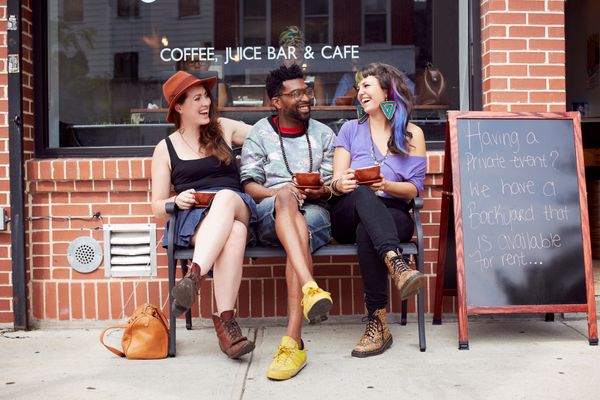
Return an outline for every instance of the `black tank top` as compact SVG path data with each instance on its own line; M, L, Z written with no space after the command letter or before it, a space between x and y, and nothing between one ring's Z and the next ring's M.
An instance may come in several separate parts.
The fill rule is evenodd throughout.
M209 156L198 159L188 160L183 160L179 158L169 137L166 137L166 142L171 163L171 182L174 186L176 192L178 193L192 188L196 190L205 190L217 187L224 188L230 188L238 191L242 191L240 182L239 169L232 152L231 164L227 165L214 156Z

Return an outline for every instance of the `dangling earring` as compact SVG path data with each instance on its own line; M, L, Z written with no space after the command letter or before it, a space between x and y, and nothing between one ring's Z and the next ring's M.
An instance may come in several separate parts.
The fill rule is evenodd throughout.
M380 107L384 114L388 120L392 120L392 117L393 119L396 108L396 102L394 101L387 101L387 100L381 103L380 102Z
M365 122L368 118L369 116L361 105L357 105L357 113L358 123L361 124Z

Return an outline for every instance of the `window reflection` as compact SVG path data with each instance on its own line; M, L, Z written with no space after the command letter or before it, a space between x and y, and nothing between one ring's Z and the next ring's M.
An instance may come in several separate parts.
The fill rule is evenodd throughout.
M263 82L268 71L285 62L296 62L305 70L308 84L315 90L315 117L327 119L332 125L341 118L353 118L355 99L354 72L358 66L377 61L394 65L406 73L418 92L429 63L445 78L444 94L427 97L413 117L427 122L443 120L445 109L458 107L458 27L458 5L448 1L323 0L274 1L270 0L160 0L150 3L127 0L105 3L88 0L51 0L47 2L48 28L49 142L52 147L101 145L153 145L171 129L166 123L161 85L176 70L185 70L198 75L215 74L219 77L215 95L224 115L253 122L269 112ZM290 44L280 37L291 28L296 27ZM202 52L212 48L213 58ZM136 133L127 135L123 132L136 128ZM352 48L356 49L357 58L352 58ZM436 36L434 31L442 31L444 35Z

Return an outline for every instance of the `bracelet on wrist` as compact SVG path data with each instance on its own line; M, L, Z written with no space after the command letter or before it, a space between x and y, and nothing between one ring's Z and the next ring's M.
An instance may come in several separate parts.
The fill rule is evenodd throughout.
M338 196L344 195L343 194L343 192L339 191L336 187L337 182L341 179L340 178L336 178L331 182L329 187L332 194Z

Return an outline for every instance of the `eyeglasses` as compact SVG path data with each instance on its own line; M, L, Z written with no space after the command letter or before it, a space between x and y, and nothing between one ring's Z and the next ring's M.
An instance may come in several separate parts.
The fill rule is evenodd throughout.
M292 91L288 93L281 93L278 95L283 96L283 95L292 97L293 100L297 101L299 100L305 95L310 99L314 98L314 90L312 87L308 87L305 89L297 89Z

